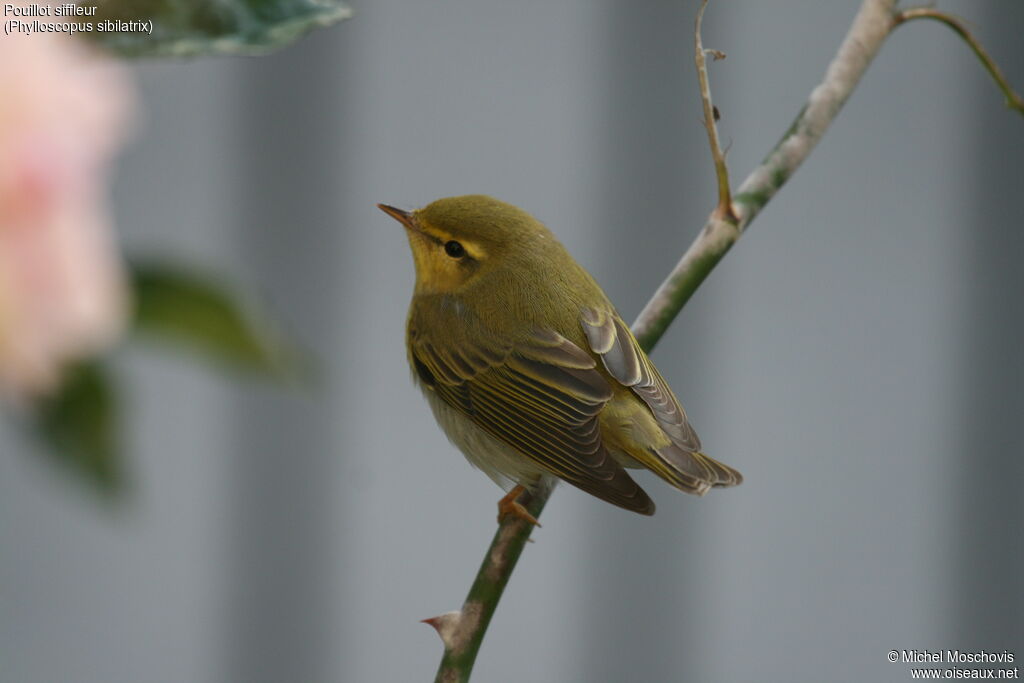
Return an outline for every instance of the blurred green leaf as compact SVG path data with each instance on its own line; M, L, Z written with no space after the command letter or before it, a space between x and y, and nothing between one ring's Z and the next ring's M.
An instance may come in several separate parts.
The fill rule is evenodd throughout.
M105 369L97 363L90 360L66 369L59 390L37 403L35 412L37 428L52 455L60 462L83 475L104 494L112 495L120 492L124 483L123 468L117 435L117 406L113 387Z
M237 367L280 375L289 374L294 361L286 355L274 336L267 330L252 323L224 287L212 280L168 265L136 264L131 269L135 303L134 329L139 334L175 342L212 361Z
M101 0L96 3L96 16L79 18L93 21L94 30L84 34L122 56L186 56L265 53L288 44L313 28L327 26L351 16L351 8L337 0ZM144 22L143 29L125 30L129 27L117 22Z

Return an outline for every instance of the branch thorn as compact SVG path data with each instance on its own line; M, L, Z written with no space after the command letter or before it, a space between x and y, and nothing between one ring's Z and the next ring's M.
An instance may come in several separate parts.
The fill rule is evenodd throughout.
M452 611L433 617L421 620L421 622L430 625L436 631L443 642L446 648L450 648L452 643L452 637L462 617L462 611Z

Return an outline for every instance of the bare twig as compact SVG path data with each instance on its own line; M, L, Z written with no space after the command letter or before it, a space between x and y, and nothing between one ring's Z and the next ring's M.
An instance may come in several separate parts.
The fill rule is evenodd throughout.
M706 64L706 54L710 53L715 60L725 59L725 54L716 50L705 50L702 42L701 31L703 15L709 0L703 0L695 21L694 41L695 45L695 60L704 115L704 123L708 136L718 184L718 204L714 213L718 218L735 224L738 219L732 205L728 171L724 154L720 144L717 127L718 116L712 101Z
M435 679L436 683L461 683L468 680L484 635L507 583L533 528L531 524L513 515L506 515L501 522L461 609L425 621L437 630L444 644L444 654ZM551 488L542 488L532 495L522 494L518 500L534 518L539 516L551 493Z
M748 176L730 202L728 211L722 209L722 188L728 198L728 177L717 136L704 63L705 52L699 42L700 16L697 21L697 55L705 117L719 181L719 204L711 214L702 231L638 317L632 328L642 347L650 352L687 300L762 209L810 153L854 89L895 25L912 17L900 17L895 10L896 0L864 0L835 58L792 125L762 163ZM462 609L427 621L437 629L445 645L445 653L435 681L449 683L468 681L477 652L492 615L533 527L510 515L501 522ZM534 517L538 517L551 492L543 489L524 504ZM989 73L999 74L992 64Z
M952 15L928 7L909 8L898 13L895 18L897 25L916 19L931 19L943 23L955 32L969 45L1004 95L1008 107L1024 116L1024 99L1013 90L997 65L984 49L979 42L967 28L963 21Z
M740 186L732 200L736 222L721 218L717 208L711 214L698 236L640 314L633 326L634 333L644 346L652 346L661 336L692 294L742 234L746 227L807 157L848 98L895 25L894 12L896 0L864 0L837 54L827 69L824 79L812 92L807 102L790 128L766 158Z

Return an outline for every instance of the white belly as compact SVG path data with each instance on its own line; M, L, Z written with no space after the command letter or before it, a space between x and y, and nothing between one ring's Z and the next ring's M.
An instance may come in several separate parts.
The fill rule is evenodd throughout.
M422 387L437 421L452 443L459 448L471 464L481 470L503 489L507 491L518 484L535 491L542 480L545 486L552 486L555 480L541 467L506 444L493 437L439 397L430 389Z

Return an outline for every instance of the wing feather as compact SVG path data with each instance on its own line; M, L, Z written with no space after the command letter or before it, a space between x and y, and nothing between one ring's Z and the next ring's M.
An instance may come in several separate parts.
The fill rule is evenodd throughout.
M613 310L588 308L581 313L581 321L584 333L593 351L598 354L609 375L625 387L629 387L644 403L670 442L667 446L649 449L649 453L672 470L666 472L663 467L651 467L657 474L686 490L701 494L712 486L729 486L739 484L742 480L740 473L700 452L701 444L682 407L661 375L640 347L628 328ZM642 461L647 454L639 454Z
M466 347L448 348L437 342L431 343L418 334L410 337L413 365L426 386L492 436L514 448L552 474L606 501L643 514L653 514L655 504L611 456L602 442L598 415L614 394L607 380L598 370L595 358L571 341L551 330L537 330L527 342L503 348Z

